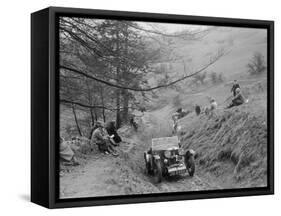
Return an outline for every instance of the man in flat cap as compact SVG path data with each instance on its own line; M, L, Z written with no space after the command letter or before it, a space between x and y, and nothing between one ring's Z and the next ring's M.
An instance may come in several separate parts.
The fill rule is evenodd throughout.
M95 125L95 129L92 135L92 139L91 142L97 144L100 151L104 153L105 154L111 154L114 156L118 156L118 154L116 150L114 149L110 140L110 137L104 128L104 124L102 122L98 121L97 121Z

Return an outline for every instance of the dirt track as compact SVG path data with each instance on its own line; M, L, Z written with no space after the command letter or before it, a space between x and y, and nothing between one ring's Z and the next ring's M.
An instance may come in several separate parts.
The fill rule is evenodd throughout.
M144 166L143 153L150 145L150 140L154 137L169 136L171 132L171 123L167 114L170 113L171 107L167 106L159 110L145 114L141 119L141 126L140 131L128 138L127 143L121 145L118 149L120 156L115 158L109 155L102 155L98 153L93 154L87 158L87 162L83 165L77 166L69 173L64 173L60 179L60 198L83 197L108 196L113 195L136 194L165 192L188 191L219 189L214 180L209 176L204 175L197 164L195 176L190 178L188 174L182 176L164 179L162 183L155 185L151 178L145 174Z

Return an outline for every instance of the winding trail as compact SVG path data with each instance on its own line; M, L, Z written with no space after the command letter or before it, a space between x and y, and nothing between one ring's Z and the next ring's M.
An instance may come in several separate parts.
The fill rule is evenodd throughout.
M202 175L203 171L201 170L199 165L197 163L195 175L191 177L187 174L175 177L164 178L164 181L156 185L155 186L162 192L174 192L191 191L206 190L217 189L221 188L212 180L210 176ZM174 110L171 105L167 105L161 109L148 113L144 116L144 123L146 123L147 131L153 131L153 128L156 128L157 133L152 134L151 138L158 137L171 136L172 127L172 123L171 116Z
M143 152L148 149L151 144L151 138L167 136L171 136L172 126L170 115L173 109L170 104L158 110L146 113L142 116L140 132L134 133L129 137L125 139L118 149L120 156L116 157L109 155L102 155L96 152L88 156L85 164L74 168L71 172L62 173L60 180L60 198L108 196L166 192L173 192L192 191L218 189L220 188L210 176L206 176L197 164L195 174L192 178L187 174L181 176L166 178L160 184L154 184L150 176L146 175L144 168Z

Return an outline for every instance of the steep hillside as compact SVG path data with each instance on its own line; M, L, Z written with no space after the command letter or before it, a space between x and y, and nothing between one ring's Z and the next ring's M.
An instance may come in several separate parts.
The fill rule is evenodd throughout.
M250 60L255 52L260 52L265 58L265 62L267 54L266 51L267 46L266 35L266 30L243 28L238 28L216 27L208 34L198 41L190 41L175 39L173 43L175 50L172 56L181 56L178 60L166 63L170 77L177 77L187 73L191 73L197 70L209 62L212 57L218 50L223 49L230 52L220 60L211 66L205 71L212 72L222 73L226 80L245 78L248 74L246 65Z
M245 87L245 91L251 96L250 103L229 109L219 108L212 117L204 115L196 116L194 112L180 121L181 128L181 139L185 148L193 148L197 153L197 160L200 166L204 167L205 170L216 176L224 188L231 187L245 187L266 186L267 182L267 126L266 103L266 96L263 90L258 90L265 82L259 82Z

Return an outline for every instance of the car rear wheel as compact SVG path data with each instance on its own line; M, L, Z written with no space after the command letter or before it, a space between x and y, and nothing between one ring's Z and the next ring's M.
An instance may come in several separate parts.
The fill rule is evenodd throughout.
M155 163L154 174L154 179L155 183L160 183L162 180L162 171L161 164L159 160L158 159Z
M189 159L189 165L188 172L190 176L194 176L195 171L195 167L194 156L190 156L192 157Z
M185 157L186 157L185 159L187 170L190 176L194 176L195 170L195 163L194 156L189 154L188 152Z
M145 151L144 156L144 157L146 168L146 172L147 174L151 174L151 165L150 161L147 160L147 154Z

